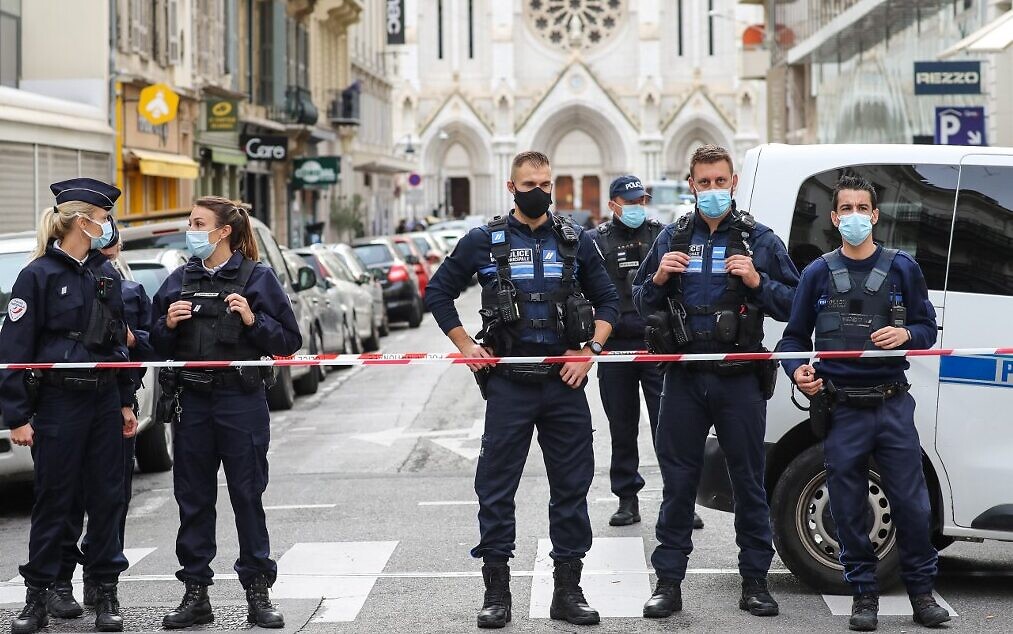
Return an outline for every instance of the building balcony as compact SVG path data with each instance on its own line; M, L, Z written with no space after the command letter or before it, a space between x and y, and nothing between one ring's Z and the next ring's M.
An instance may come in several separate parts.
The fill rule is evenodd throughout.
M319 112L313 101L309 89L297 86L290 86L286 91L286 98L283 106L273 106L268 108L268 115L270 119L281 123L295 125L315 125L319 117Z
M361 91L356 83L343 90L332 92L328 108L328 119L333 126L359 126L361 121L360 113Z

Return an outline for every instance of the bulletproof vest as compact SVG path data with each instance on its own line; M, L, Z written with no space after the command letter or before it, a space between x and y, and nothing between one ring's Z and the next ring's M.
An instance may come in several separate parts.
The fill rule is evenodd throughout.
M95 294L91 301L87 325L84 330L66 333L69 338L78 341L90 352L100 354L110 354L116 348L126 345L126 324L123 317L120 280L107 276L103 276L101 270L89 267L88 271L95 281Z
M898 250L883 248L873 268L862 281L848 269L838 250L822 256L830 271L830 295L825 300L815 321L815 350L878 350L871 340L872 333L888 325L894 325L891 314L901 307L899 295L885 283ZM906 361L900 357L882 357L884 358L854 359L856 363L867 365L903 365Z
M555 249L562 260L561 266L549 249L523 250L532 252L511 264L512 254L507 216L497 216L488 225L491 243L490 253L496 268L496 279L483 288L482 305L483 331L478 335L492 344L498 354L507 354L515 341L552 344L563 341L573 346L587 340L593 332L593 310L582 294L576 276L576 253L579 235L573 226L555 216L551 218ZM538 284L535 274L536 267L542 267L542 285ZM558 286L548 280L559 277ZM559 275L549 275L550 267Z
M634 279L641 263L650 251L663 226L655 220L649 219L636 229L628 232L615 228L616 221L601 224L598 228L600 237L597 241L605 260L607 270L620 296L620 314L635 312L632 289Z
M229 311L225 298L234 293L242 294L256 266L256 262L243 258L235 278L223 278L221 274L209 277L199 268L187 266L184 270L180 300L192 302L191 318L180 323L175 357L179 360L255 360L264 355L263 351L241 335L245 325L238 313Z

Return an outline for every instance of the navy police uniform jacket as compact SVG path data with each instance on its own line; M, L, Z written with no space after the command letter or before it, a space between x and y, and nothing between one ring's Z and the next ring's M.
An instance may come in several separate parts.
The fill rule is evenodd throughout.
M726 291L728 275L725 271L725 250L729 242L731 214L725 216L713 234L698 212L694 212L693 229L689 247L690 265L682 275L683 301L688 306L702 306L716 304ZM753 264L761 278L760 286L753 290L743 285L746 299L760 307L763 312L780 321L787 321L799 277L782 241L770 228L758 223L747 240L753 251ZM642 263L634 282L634 302L642 317L667 308L666 299L676 291L676 276L671 276L664 286L655 285L653 278L662 258L669 251L676 224L672 223L663 230L646 260ZM712 332L715 325L712 315L694 315L689 317L689 328L696 332ZM720 345L712 341L702 341L691 344L690 352L704 352L717 351Z
M937 336L936 313L929 299L927 287L921 269L909 254L900 251L894 259L885 284L891 288L896 288L897 298L907 309L907 328L911 334L910 340L899 349L928 349L935 344ZM832 294L832 287L828 265L823 258L817 258L803 272L789 320L778 349L786 352L813 351L812 336L819 311L823 310ZM910 366L906 359L893 365L857 364L853 361L828 359L814 363L818 376L830 380L838 387L869 387L895 382L906 383L905 371ZM882 251L881 245L872 256L860 261L841 256L849 271L859 273L862 278L872 270ZM781 365L791 379L800 365L806 364L804 360L784 360Z
M635 338L642 348L646 323L632 303L632 290L626 270L639 271L640 259L648 254L653 247L654 236L663 230L663 225L655 219L647 219L640 227L633 229L624 224L620 219L616 218L599 225L598 230L592 234L602 255L618 259L619 278L617 279L614 271L608 271L621 297L619 315L611 338L613 343L617 340L630 340ZM629 249L621 249L625 258L618 257L618 247L640 241L644 245L639 253L631 253ZM612 265L607 262L607 268ZM627 287L622 290L621 285Z
M250 344L263 351L264 356L289 356L295 354L303 344L298 324L289 299L274 271L262 263L258 263L242 293L255 316L254 324L243 329L242 334ZM178 329L169 329L166 325L166 315L169 305L180 300L184 270L198 270L207 277L220 276L227 278L237 276L244 255L237 250L220 269L213 273L207 270L199 258L193 257L184 265L175 270L165 281L153 299L153 322L150 329L152 345L158 354L167 359L174 358Z
M453 302L467 286L469 279L477 273L480 284L485 287L496 282L496 266L491 254L491 234L488 225L473 229L461 239L430 281L426 293L426 302L444 334L462 324ZM552 228L553 217L533 231L510 214L508 218L511 277L518 290L528 293L550 292L560 287L563 270L563 258L559 253L556 234ZM579 236L576 251L575 274L584 295L595 307L595 319L615 325L618 315L619 297L590 234L575 226ZM521 328L513 352L517 354L561 354L567 346L552 329ZM523 309L528 319L548 319L551 306L548 302L528 303Z
M132 280L122 279L121 288L124 304L124 319L135 339L135 344L133 348L128 349L131 361L153 361L159 358L151 344L149 331L152 311L152 303L141 284ZM146 368L127 371L136 386L139 390Z
M97 354L90 351L79 341L69 338L67 332L86 330L96 294L96 277L106 277L119 281L121 276L103 254L96 250L90 251L83 264L58 248L51 242L45 254L29 263L19 274L13 286L7 316L0 331L0 347L4 361L9 363L88 362L129 361L129 353L125 345L114 348L107 354ZM27 424L34 413L24 382L24 371L5 371L0 374L0 406L6 426L13 429ZM121 407L134 404L136 387L129 373L120 372L117 377ZM124 304L120 284L113 284L107 304L116 314L124 315Z

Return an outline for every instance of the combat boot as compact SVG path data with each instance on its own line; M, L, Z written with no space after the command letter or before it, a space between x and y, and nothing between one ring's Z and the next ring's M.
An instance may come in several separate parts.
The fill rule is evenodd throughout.
M779 607L768 591L766 579L760 578L744 578L742 582L742 593L739 604L739 609L748 611L754 616L774 616L779 614Z
M269 584L266 578L258 575L246 589L246 594L248 605L248 621L264 628L284 628L284 617L270 601L269 596Z
M913 621L918 624L931 628L939 627L942 623L950 621L950 616L948 611L940 606L938 604L931 593L916 595L910 598L913 610Z
M76 618L83 615L83 608L75 599L73 595L73 587L71 581L64 580L60 580L53 583L48 592L46 603L48 614L54 617L64 619Z
M612 526L626 526L641 522L637 495L629 497L621 497L617 511L611 517L609 523Z
M644 605L643 614L644 618L665 618L682 609L681 585L679 581L659 578L652 596Z
M510 573L508 563L486 563L482 568L482 573L486 588L483 606L477 617L477 627L482 628L501 628L511 621L512 616L511 612L512 604L511 594L509 589Z
M175 629L191 627L196 624L206 624L214 621L214 616L207 592L208 585L190 581L186 581L185 586L185 593L178 608L163 617L163 627L167 629Z
M550 618L557 620L564 620L571 624L580 625L596 624L600 622L599 614L588 605L580 585L582 562L577 559L567 561L555 561L553 574L554 580L554 591L552 601L550 605Z
M117 583L100 583L98 587L97 601L95 605L96 618L95 623L96 629L101 632L119 632L123 630L123 619L120 613L120 608L117 593Z
M83 602L84 606L91 607L95 606L98 600L99 594L99 584L98 584L90 579L86 578L83 583Z
M855 631L875 631L878 626L878 610L879 604L878 595L871 593L862 593L853 598L852 614L849 620L849 629Z
M11 634L31 634L48 626L49 620L46 605L48 591L45 587L33 586L27 586L26 597L26 605L17 617L11 622Z

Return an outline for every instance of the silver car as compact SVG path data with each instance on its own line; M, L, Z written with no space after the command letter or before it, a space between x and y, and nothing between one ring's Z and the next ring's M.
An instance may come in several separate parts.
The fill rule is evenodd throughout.
M374 321L381 337L389 336L390 330L389 319L384 298L384 290L382 285L350 245L340 244L327 245L338 257L348 270L355 281L369 293L373 306Z
M372 352L378 350L380 336L374 311L372 296L364 287L365 279L356 279L336 254L324 245L314 245L294 251L317 273L320 286L326 297L327 301L340 306L344 316L344 330L351 334L353 345L351 351L346 346L345 351Z

